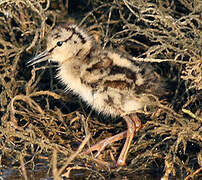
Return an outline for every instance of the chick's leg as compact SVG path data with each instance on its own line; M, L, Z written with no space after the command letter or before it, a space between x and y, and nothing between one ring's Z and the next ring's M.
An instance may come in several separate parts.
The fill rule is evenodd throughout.
M100 153L105 149L107 145L112 144L112 143L120 140L126 137L127 133L127 131L123 131L125 132L122 132L118 134L111 137L105 139L99 142L91 147L86 151L81 154L89 154L90 152L97 151L96 155L95 156L95 157L99 156Z
M121 140L126 137L126 141L119 157L117 161L117 166L123 166L126 164L126 160L128 152L134 136L137 131L141 128L141 122L137 115L134 113L135 114L128 115L123 117L125 120L127 124L128 129L125 131L111 137L105 139L99 142L91 147L86 151L82 153L83 155L88 154L94 151L97 151L97 153L95 156L95 157L99 156L99 155L106 147L114 142Z
M123 117L125 120L127 124L127 126L128 130L127 128L126 140L121 152L121 153L117 161L117 166L122 166L126 165L126 160L130 146L132 142L133 138L135 134L141 127L141 122L137 115L134 113L129 116L125 116Z

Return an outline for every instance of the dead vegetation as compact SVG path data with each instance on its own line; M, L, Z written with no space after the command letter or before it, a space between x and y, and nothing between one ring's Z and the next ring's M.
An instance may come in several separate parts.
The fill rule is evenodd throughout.
M0 131L0 173L0 177L4 175L4 169L18 169L25 179L33 179L34 171L45 172L36 176L41 177L53 177L57 180L62 175L73 178L80 178L84 176L88 179L98 178L102 179L127 177L140 176L146 179L154 177L158 178L163 177L167 179L171 177L190 179L200 179L202 167L201 152L202 131L201 127L202 119L202 58L201 54L202 46L202 14L202 3L198 0L160 1L162 0L152 1L125 0L117 1L102 1L98 0L73 3L69 1L21 0L16 1L6 0L0 2ZM79 155L83 148L104 138L122 131L126 127L122 120L112 120L117 123L111 123L109 118L98 115L85 106L78 98L64 92L62 87L54 77L55 73L54 65L45 65L38 68L27 68L25 62L44 48L44 41L47 34L57 23L76 22L80 25L86 27L93 36L105 47L117 48L133 55L135 60L153 61L160 74L166 78L174 80L178 84L174 89L174 95L160 104L158 110L140 114L144 127L136 136L134 143L131 147L128 159L128 166L124 168L108 168L102 160L112 162L121 149L122 141L112 145L97 160L91 155L83 157Z

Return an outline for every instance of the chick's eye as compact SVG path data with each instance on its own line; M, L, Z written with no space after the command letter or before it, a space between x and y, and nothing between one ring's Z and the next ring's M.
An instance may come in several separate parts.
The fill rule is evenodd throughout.
M58 41L57 44L57 46L62 46L63 42L64 41Z

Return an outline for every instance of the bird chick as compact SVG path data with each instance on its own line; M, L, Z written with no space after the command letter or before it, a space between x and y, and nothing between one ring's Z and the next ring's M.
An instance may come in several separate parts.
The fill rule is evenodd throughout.
M150 100L147 95L149 94L159 96L163 95L164 90L161 79L157 76L149 63L143 62L136 62L128 55L112 50L104 50L95 43L94 39L87 34L84 30L73 24L64 25L58 26L47 36L47 49L28 62L29 65L34 65L43 61L50 60L59 63L59 70L57 76L64 85L66 85L67 90L70 90L77 95L98 112L115 117L118 116L122 116L127 125L127 130L114 136L108 138L96 144L83 153L87 154L93 151L97 151L97 156L101 153L108 144L126 138L124 146L117 161L117 165L121 166L125 165L128 151L135 133L141 128L141 122L135 112L144 108L144 106L150 103Z

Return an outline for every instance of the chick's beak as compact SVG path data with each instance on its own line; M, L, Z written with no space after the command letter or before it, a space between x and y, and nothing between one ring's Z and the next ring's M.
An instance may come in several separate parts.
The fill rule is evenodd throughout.
M29 66L30 66L40 63L44 61L47 61L49 58L49 53L50 55L49 51L46 50L44 51L33 58L29 60L26 64Z

